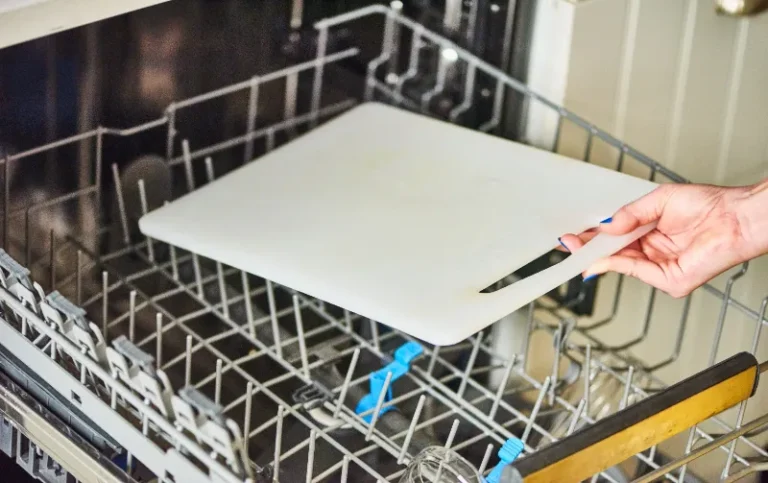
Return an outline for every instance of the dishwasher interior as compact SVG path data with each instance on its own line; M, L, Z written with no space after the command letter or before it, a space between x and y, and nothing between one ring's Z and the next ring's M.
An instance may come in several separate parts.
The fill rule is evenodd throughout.
M493 10L483 2L471 2L455 20L396 2L384 6L342 1L327 12L318 1L306 3L318 11L299 14L265 2L252 16L288 15L292 31L239 32L259 45L280 39L280 48L240 50L221 43L190 61L226 66L232 56L250 57L254 71L243 73L242 62L219 73L232 83L193 78L170 81L166 64L186 60L178 52L194 38L181 22L160 22L154 31L150 14L142 17L139 43L114 48L146 50L145 56L110 71L121 88L101 94L107 110L121 111L124 125L78 124L78 132L28 149L6 149L2 161L3 191L0 346L0 449L41 481L194 481L233 482L482 481L499 461L497 451L509 437L519 438L528 454L664 388L656 373L677 360L681 342L692 334L685 301L680 319L669 323L677 349L649 363L631 353L653 323L651 294L640 337L618 346L595 337L594 329L611 323L612 316L588 322L601 281L573 281L458 345L436 348L383 325L275 283L142 236L136 222L144 214L277 148L363 101L384 102L495 135L517 139L529 105L546 106L559 121L553 151L562 125L578 126L584 133L584 161L589 163L592 146L599 143L616 149L615 169L661 182L686 180L571 112L545 99L508 74L521 61L510 44L501 59L485 60L498 51L476 40L478 8ZM743 425L744 403L735 419L717 416L690 431L679 451L654 447L593 477L592 481L630 482ZM708 454L730 478L756 473L768 457L757 429ZM755 353L768 301L757 307L745 307L724 291L711 286L701 289L723 306L752 318ZM511 283L567 256L554 250L499 283ZM686 462L663 478L683 482L703 481ZM620 282L610 288L614 310L630 296ZM130 91L145 91L144 104L130 102ZM717 352L718 337L701 350ZM511 1L501 12L521 11ZM40 417L39 427L21 423Z

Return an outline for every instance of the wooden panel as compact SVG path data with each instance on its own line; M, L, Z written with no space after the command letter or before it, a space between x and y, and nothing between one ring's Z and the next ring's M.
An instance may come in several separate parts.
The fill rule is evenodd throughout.
M610 416L516 462L515 467L527 482L579 481L621 462L635 454L669 438L727 408L732 407L752 394L757 373L757 362L751 354L740 353L726 361L676 384L668 389L627 408L622 413Z

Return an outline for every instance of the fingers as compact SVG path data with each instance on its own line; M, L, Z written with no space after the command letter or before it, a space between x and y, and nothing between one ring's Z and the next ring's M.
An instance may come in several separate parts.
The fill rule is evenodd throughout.
M558 239L560 244L556 249L559 251L568 252L574 252L580 249L595 237L597 236L598 232L595 231L591 232L586 232L579 235L567 234ZM639 242L636 241L624 248L627 249L631 249L636 252L643 254L638 250L640 249ZM622 253L620 252L616 254Z
M598 261L594 264L583 274L585 279L591 277L611 271L637 278L646 283L653 286L664 290L668 283L665 273L659 265L650 261L641 253L636 250L630 249L625 249L618 254Z
M633 202L626 205L617 211L612 217L600 224L600 230L608 234L619 235L628 233L638 227L659 220L670 197L676 188L674 184L660 186L650 193Z

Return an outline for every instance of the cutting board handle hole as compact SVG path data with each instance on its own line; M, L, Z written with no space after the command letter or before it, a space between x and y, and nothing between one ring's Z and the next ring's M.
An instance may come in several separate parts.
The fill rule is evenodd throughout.
M514 271L510 273L483 289L480 293L493 293L513 284L518 283L529 277L560 263L570 256L570 254L556 250L552 250Z

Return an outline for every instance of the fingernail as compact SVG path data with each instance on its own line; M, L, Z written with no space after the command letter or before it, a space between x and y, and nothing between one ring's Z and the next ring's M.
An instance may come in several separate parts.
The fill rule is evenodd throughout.
M570 251L568 247L563 243L560 237L559 236L558 241L563 248L570 253Z
M608 217L600 222L600 224L607 224L612 222L612 217Z
M593 274L584 278L583 281L586 282L595 279L598 275L599 274Z

